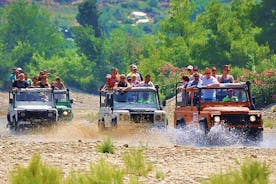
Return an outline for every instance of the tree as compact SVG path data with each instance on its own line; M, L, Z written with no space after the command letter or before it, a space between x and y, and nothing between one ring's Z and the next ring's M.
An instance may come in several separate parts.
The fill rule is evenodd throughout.
M1 60L0 69L4 66L9 67L13 67L17 66L23 68L27 66L32 60L34 53L38 53L46 58L49 58L56 54L62 54L63 50L63 40L62 36L54 26L47 12L34 3L32 4L24 0L19 0L11 3L1 9L0 41L2 45L1 53L3 56L3 63ZM6 70L2 75L7 76L10 70Z
M257 26L262 28L262 30L258 36L257 34L257 40L262 44L268 43L271 49L275 54L276 52L276 37L274 36L276 31L276 1L274 0L263 0L252 9L252 15L251 19L255 24Z
M97 0L85 0L85 1L81 3L78 7L78 13L76 17L77 20L80 25L84 27L89 26L90 26L94 29L95 33L94 31L96 37L100 37L101 35L101 30L99 24L99 19L100 13L98 12L97 5Z

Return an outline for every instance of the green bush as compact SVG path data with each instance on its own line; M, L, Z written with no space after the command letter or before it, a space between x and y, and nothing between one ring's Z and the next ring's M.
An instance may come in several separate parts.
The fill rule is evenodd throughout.
M157 170L155 174L155 177L158 179L164 180L165 176L164 172L163 172L159 170Z
M219 174L211 176L210 180L202 183L206 184L268 184L269 182L269 176L271 173L271 171L269 167L265 162L263 163L253 160L249 160L244 163L243 164L239 170L235 170L225 174Z
M147 175L151 170L152 172L152 164L147 162L147 161L143 154L143 148L138 148L134 149L134 148L128 152L123 155L123 159L125 167L127 173L132 174L138 176L147 176Z
M97 145L97 148L98 152L103 153L112 153L113 155L114 151L114 146L110 137L106 137L108 138L105 138L101 144Z
M248 70L244 70L244 74L239 77L237 81L245 81L250 80L252 84L251 87L252 96L255 98L257 108L258 107L262 107L269 104L273 103L273 97L276 93L276 69L269 69L262 72L252 72Z
M77 174L73 172L72 172L64 182L66 184L100 184L98 183L107 184L123 184L123 175L124 175L123 171L119 169L115 166L107 162L103 159L102 159L96 164L91 164L90 169L91 170L86 173L82 174Z
M62 178L61 171L62 170L47 165L43 163L42 163L40 155L36 154L32 158L28 166L26 167L18 166L13 170L10 173L10 183L15 184L44 184L49 183L54 184L58 184L60 183Z

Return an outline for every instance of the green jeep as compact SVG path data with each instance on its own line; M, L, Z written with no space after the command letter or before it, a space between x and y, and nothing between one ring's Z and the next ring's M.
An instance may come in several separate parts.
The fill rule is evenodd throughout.
M73 101L70 97L69 89L66 89L62 90L54 90L54 96L56 103L56 107L58 111L58 119L61 120L72 120L73 118L72 105Z

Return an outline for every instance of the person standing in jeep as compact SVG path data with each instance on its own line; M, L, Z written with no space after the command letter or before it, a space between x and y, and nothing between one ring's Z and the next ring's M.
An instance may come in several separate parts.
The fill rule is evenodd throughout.
M25 79L24 73L20 73L18 77L18 80L15 80L12 86L12 87L17 88L25 88L29 87L29 86L27 82Z

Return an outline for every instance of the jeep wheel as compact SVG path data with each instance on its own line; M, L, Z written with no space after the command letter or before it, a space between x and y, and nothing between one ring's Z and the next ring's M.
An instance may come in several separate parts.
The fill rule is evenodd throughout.
M262 142L263 140L263 131L258 129L251 129L253 130L248 130L247 135L247 139L250 141L258 142Z
M98 127L99 131L101 131L105 130L105 126L104 121L98 121Z
M186 125L185 119L184 118L181 118L177 119L176 123L175 127L176 126L175 128L180 129L180 128L184 128Z

